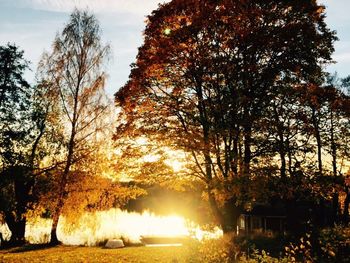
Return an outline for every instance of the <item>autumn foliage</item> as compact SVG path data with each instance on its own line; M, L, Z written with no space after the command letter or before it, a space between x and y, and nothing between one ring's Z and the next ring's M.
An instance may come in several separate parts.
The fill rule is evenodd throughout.
M343 93L326 85L326 75L323 71L324 65L331 62L335 32L328 29L324 21L326 9L314 1L174 1L161 6L148 17L144 43L140 48L136 61L132 68L129 80L115 95L117 105L122 109L121 122L117 129L116 140L124 135L133 138L145 135L158 145L180 149L187 154L189 174L194 180L199 179L205 186L205 195L218 222L226 232L235 230L237 217L241 211L249 207L257 201L266 202L269 198L300 199L309 187L317 189L318 181L315 176L326 175L321 168L323 159L328 158L326 154L317 159L313 155L333 142L325 137L329 135L325 129L320 130L320 110L334 110L335 100L342 101L339 105L348 103L348 97ZM338 119L346 120L346 111L339 109ZM330 95L322 106L317 103L325 94ZM344 172L337 167L334 176ZM272 188L276 186L283 188L282 192Z

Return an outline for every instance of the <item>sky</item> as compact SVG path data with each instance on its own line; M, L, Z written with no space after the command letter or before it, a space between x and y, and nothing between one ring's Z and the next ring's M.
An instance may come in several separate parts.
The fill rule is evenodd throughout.
M26 73L26 79L33 84L37 64L43 51L50 51L56 33L62 30L69 19L69 15L74 8L88 8L96 14L103 32L102 38L104 42L110 44L112 48L112 58L107 67L109 78L106 85L106 90L110 98L127 81L130 70L130 64L134 62L138 51L138 47L142 45L146 16L150 14L159 4L165 2L158 0L0 0L0 45L4 45L9 42L14 43L24 50L24 57L31 62L31 71ZM332 58L338 62L328 67L329 72L337 72L340 77L350 76L350 19L349 12L350 0L320 0L326 7L327 16L326 21L331 30L336 30L339 40L335 45L336 50Z

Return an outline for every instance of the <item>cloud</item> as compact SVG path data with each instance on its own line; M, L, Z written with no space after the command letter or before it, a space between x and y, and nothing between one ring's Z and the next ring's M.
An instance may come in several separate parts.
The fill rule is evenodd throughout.
M41 10L61 12L71 12L75 7L83 9L88 8L93 11L97 13L105 12L112 13L116 12L121 13L130 13L138 15L146 15L151 13L151 11L157 8L158 4L162 2L161 0L96 0L20 0L28 7Z

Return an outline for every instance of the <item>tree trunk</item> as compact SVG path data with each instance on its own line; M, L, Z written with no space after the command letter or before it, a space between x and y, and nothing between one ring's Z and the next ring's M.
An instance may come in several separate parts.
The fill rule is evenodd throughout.
M60 244L60 243L57 237L57 230L59 219L64 205L65 191L65 187L66 181L65 179L65 183L61 185L61 187L59 195L57 204L54 211L53 212L51 230L50 245L56 245Z
M216 201L215 197L210 188L208 190L208 198L210 207L215 218L222 228L222 229L225 233L226 229L226 228L223 216L220 210Z
M14 185L13 183L15 200L14 206L15 204L15 209L11 211L7 211L5 214L5 220L11 232L11 237L9 243L10 246L14 246L23 245L25 242L25 235L26 219L25 214L27 211L28 204L30 197L29 191L32 187L31 182L26 183L20 178L24 178L28 176L26 168L20 166L16 166L11 168L11 174L14 178Z
M276 124L278 140L277 142L278 150L277 150L280 156L281 165L280 168L280 174L281 178L285 178L286 176L286 150L284 134L284 128L283 123L281 123L279 114L277 108L277 106L275 106L274 109L274 116Z
M69 157L68 160L64 173L62 174L62 178L60 184L60 190L58 198L58 201L54 211L53 212L53 220L51 228L51 233L50 244L52 245L56 245L60 244L57 237L57 228L59 220L64 204L66 196L67 196L66 187L68 179L68 176L71 164L71 157Z
M287 142L286 148L288 152L288 171L290 176L291 176L293 172L292 167L292 151L290 145L289 139L287 139L287 140L286 144Z
M59 220L62 210L64 203L64 197L63 195L59 197L59 200L56 209L53 214L51 230L50 241L50 245L58 245L62 243L58 240L57 233L57 229Z
M75 132L75 126L76 122L75 118L76 114L75 113L73 120L71 135L68 147L68 152L65 169L64 169L60 183L60 187L59 192L57 205L54 211L53 216L53 220L51 229L51 233L50 244L52 245L56 245L60 244L60 243L57 237L57 229L59 218L61 214L67 194L66 189L68 181L68 174L69 176L71 166L73 162L74 145L75 145L74 141L76 133Z
M11 236L10 240L8 244L11 246L19 246L25 244L25 236L26 218L23 216L21 216L20 219L15 218L12 213L9 213L5 214L5 221L7 224L11 232Z
M339 214L338 215L339 207L339 193L337 192L335 192L332 197L332 219L333 223L337 223L339 218L338 216Z
M346 197L344 201L344 205L343 218L343 223L346 225L350 224L349 223L349 211L350 195L350 188L348 187L344 188L346 189Z
M250 171L251 153L251 128L248 124L244 129L244 148L243 173L244 176L248 176L250 175Z
M286 176L286 155L283 149L282 151L281 149L280 154L281 161L280 174L281 178L285 178Z
M312 118L314 129L314 135L316 139L317 145L318 166L319 174L322 175L323 173L322 154L322 145L321 136L319 128L319 124L316 115L316 109L314 108L312 108Z
M234 140L234 144L232 153L233 155L233 162L231 168L234 175L234 176L238 176L238 166L239 152L238 145L239 147L238 140L238 135L237 135Z
M1 231L0 234L0 248L4 245L4 241Z
M236 233L238 224L238 219L242 211L242 207L236 205L236 198L231 198L225 202L223 209L224 209L223 214L225 229L224 233Z
M333 112L331 109L331 127L330 131L331 141L331 150L332 160L333 176L336 177L337 175L337 148L334 135L334 127Z

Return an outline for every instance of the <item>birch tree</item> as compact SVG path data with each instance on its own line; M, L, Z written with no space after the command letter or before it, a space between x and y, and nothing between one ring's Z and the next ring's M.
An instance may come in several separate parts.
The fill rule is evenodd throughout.
M104 91L106 75L103 66L109 55L110 47L102 43L100 26L94 15L86 11L75 10L71 15L69 21L61 32L56 36L50 53L45 53L40 64L42 80L50 85L50 89L55 95L56 102L59 107L60 115L65 127L64 149L62 154L64 163L59 170L57 196L52 213L51 244L59 243L57 236L57 226L66 200L69 194L69 185L76 174L84 169L84 160L88 160L97 150L100 141L106 139L103 135L104 129L108 123L106 117L110 108L110 103Z

